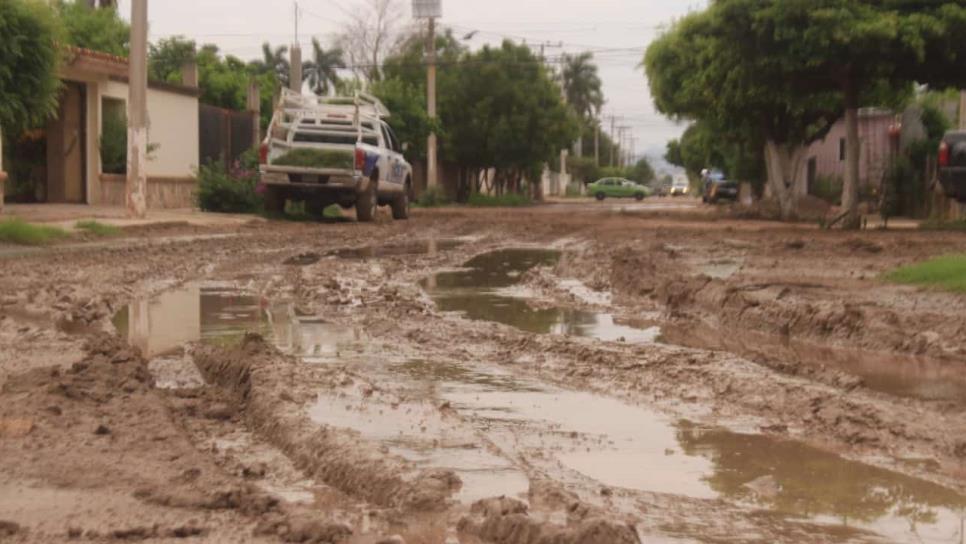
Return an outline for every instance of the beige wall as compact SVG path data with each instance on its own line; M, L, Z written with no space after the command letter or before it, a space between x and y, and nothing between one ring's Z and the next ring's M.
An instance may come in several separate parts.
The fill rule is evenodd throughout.
M160 145L149 157L147 172L149 176L166 177L193 177L199 161L199 103L196 97L149 88L147 98L149 125L149 143ZM128 87L126 83L111 81L106 81L102 87L102 96L127 100L128 96Z

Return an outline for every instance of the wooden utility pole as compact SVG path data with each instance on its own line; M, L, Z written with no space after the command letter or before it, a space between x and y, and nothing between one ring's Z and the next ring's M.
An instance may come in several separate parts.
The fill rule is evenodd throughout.
M600 151L599 147L600 135L600 123L599 119L595 119L594 124L594 148L595 166L600 166Z
M2 145L2 127L0 127L0 212L3 212L4 202L5 188L4 188L7 175L3 168Z
M611 127L610 134L611 141L610 150L610 167L615 167L615 157L616 133L616 118L613 114L610 117L610 123Z
M301 94L303 79L303 75L302 58L298 32L299 12L298 2L294 2L294 18L295 31L294 40L290 50L290 60L289 87L293 92Z
M436 107L436 57L435 34L435 17L428 17L427 56L427 113L432 127L437 116ZM433 129L428 136L427 145L427 188L434 188L438 186L437 160L437 135Z
M147 148L148 140L147 117L147 0L132 0L132 7L129 66L128 159L126 185L126 200L127 216L134 218L144 218L147 210Z

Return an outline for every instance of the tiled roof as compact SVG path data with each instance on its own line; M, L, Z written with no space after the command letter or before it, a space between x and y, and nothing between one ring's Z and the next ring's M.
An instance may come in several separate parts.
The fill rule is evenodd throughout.
M64 48L76 58L81 56L93 59L127 66L128 62L128 58L94 50L69 45Z

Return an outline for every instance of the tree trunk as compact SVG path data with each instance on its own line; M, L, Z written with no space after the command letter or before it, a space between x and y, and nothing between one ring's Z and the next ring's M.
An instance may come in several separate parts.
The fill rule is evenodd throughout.
M781 218L784 222L797 219L798 188L798 172L800 168L801 158L805 155L806 148L802 146L796 146L792 147L786 144L781 144L768 140L765 145L766 168L769 186L779 203Z
M846 159L847 163L843 188L842 201L843 212L848 213L843 220L843 229L858 229L861 223L861 219L858 212L860 163L860 149L858 119L858 93L854 82L850 80L845 86L846 124Z

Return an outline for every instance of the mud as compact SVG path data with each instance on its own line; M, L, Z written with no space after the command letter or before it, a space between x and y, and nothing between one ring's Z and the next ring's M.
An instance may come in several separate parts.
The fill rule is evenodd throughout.
M843 234L680 211L674 205L658 210L569 205L519 210L420 210L412 222L326 225L271 223L234 233L146 231L104 245L71 246L3 259L0 300L0 534L16 542L195 539L216 542L284 542L571 543L660 541L757 542L960 542L966 486L966 407L962 405L966 299L959 295L887 285L878 276L893 266L966 248L963 235L914 232Z

